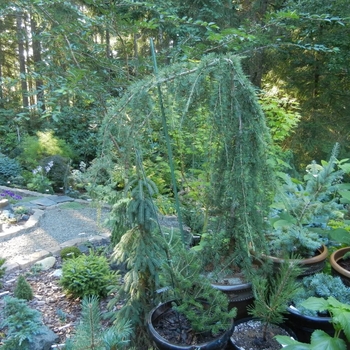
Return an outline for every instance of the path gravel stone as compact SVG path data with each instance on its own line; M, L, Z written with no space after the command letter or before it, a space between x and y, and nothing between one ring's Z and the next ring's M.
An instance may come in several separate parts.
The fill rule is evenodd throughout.
M96 236L107 237L111 232L103 225L109 213L109 208L99 208L88 202L84 201L76 201L70 197L62 196L55 196L59 198L47 196L38 198L25 205L31 205L35 208L40 208L39 211L43 211L43 215L39 216L37 225L32 228L26 229L17 233L11 238L0 241L0 257L6 259L6 265L12 268L14 263L25 266L46 256L54 254L59 252L65 244L77 245L90 239L96 239Z

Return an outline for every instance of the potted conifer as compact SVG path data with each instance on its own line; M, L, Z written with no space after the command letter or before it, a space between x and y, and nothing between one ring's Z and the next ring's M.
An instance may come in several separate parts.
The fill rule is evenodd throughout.
M180 138L182 122L194 124L194 120L200 116L200 123L206 126L208 150L195 161L203 166L199 169L194 169L193 173L200 172L208 175L210 184L205 191L210 215L220 225L212 230L214 238L210 253L205 246L198 256L218 255L213 268L226 278L238 271L241 278L243 269L249 270L252 265L251 249L258 253L265 251L264 236L267 225L266 219L273 196L274 184L269 158L270 133L265 123L264 115L257 101L255 92L242 70L239 58L231 54L225 55L209 55L202 58L200 62L179 63L161 71L155 80L142 81L134 85L130 91L126 92L113 111L106 119L102 129L106 136L104 146L109 149L110 158L105 159L109 162L115 155L130 169L130 161L135 148L144 143L145 124L157 134L157 145L162 142L158 134L161 128L166 129L167 125L165 118L160 122L158 116L163 114L162 108L157 110L157 92L166 91L168 104L165 109L176 113L172 116L173 134ZM125 244L134 243L133 251L136 252L136 241L132 237L141 237L140 242L144 241L142 231L146 226L137 224L137 235L128 234L129 238L116 239L119 253L115 256L120 260L133 261L135 254L130 251ZM250 299L252 295L249 280L239 278L238 286L243 285L244 289L250 289ZM115 237L121 231L118 226L123 226L123 220L116 216ZM143 157L150 161L154 158L154 151L144 150ZM173 185L173 196L177 197L177 190ZM123 149L119 147L118 140L123 140ZM141 216L135 214L135 218L145 218L141 210ZM187 178L181 178L181 183L187 184ZM164 156L164 148L156 154ZM128 209L134 207L131 203L127 205ZM154 233L146 237L158 237ZM136 209L141 209L144 205L138 205ZM188 161L192 163L193 153ZM116 177L111 170L111 178ZM217 278L217 286L222 282ZM169 159L173 158L168 150ZM182 159L182 153L177 157ZM134 272L136 276L141 272ZM104 155L109 152L105 149ZM128 282L127 287L133 284ZM179 147L183 144L178 142Z
M159 316L159 310L171 311L187 319L192 329L196 330L193 342L203 344L198 335L204 332L210 335L212 349L222 349L227 342L232 331L235 310L228 311L228 303L227 298L200 278L198 265L193 257L193 252L186 249L181 242L175 251L172 246L176 240L175 236L171 241L172 245L167 241L157 223L158 212L153 200L157 193L157 189L154 183L143 174L142 164L138 163L136 167L136 173L126 185L123 198L116 203L113 209L120 214L121 223L118 227L119 231L124 227L124 232L119 237L114 248L113 259L119 264L124 264L127 271L123 278L123 284L117 285L113 291L115 297L108 303L111 309L122 297L124 300L123 307L115 314L115 324L121 324L129 319L132 330L131 345L141 348L151 347L155 343L160 348L163 338L152 328L155 315ZM166 298L167 301L162 306L151 311L154 307ZM163 287L169 290L168 294L157 292ZM170 343L166 349L176 349L175 345ZM178 262L179 266L175 266L173 262ZM170 257L170 251L175 255Z
M121 298L124 299L123 307L117 312L113 312L115 324L122 324L129 319L132 332L131 345L140 348L149 348L152 344L148 336L146 318L148 313L159 301L156 290L160 287L159 276L161 272L162 261L166 261L166 254L163 242L156 225L157 213L153 200L157 193L157 188L153 181L144 176L141 163L137 162L136 169L136 174L132 175L126 185L122 197L113 205L112 212L119 215L119 221L115 224L114 241L115 245L113 251L112 260L120 266L125 266L126 272L123 278L123 283L115 285L110 291L114 296L109 303L109 307L112 311Z
M168 287L162 290L162 298L168 300L153 309L148 316L148 327L150 335L159 350L175 350L179 349L188 350L197 348L202 349L224 349L232 333L234 325L233 320L236 315L236 309L228 310L228 300L224 294L212 287L208 280L201 277L201 267L195 254L190 250L185 249L182 244L173 244L170 248L170 254L171 265L165 264L162 278L168 281Z
M253 306L249 307L249 314L254 317L242 319L236 322L234 331L231 337L231 341L234 349L241 350L276 349L277 344L273 337L279 334L284 334L290 336L295 336L284 324L284 315L287 309L287 303L292 295L295 294L298 287L297 277L300 273L300 269L295 262L285 262L281 264L277 273L273 270L272 266L263 273L259 269L259 274L252 275L252 281L255 299Z
M257 255L266 250L264 234L267 228L266 218L268 214L274 191L274 178L269 160L270 135L266 125L264 115L258 103L254 89L243 72L238 58L228 55L218 59L215 67L210 67L207 73L211 83L207 86L206 94L209 98L199 100L202 105L207 103L209 112L209 122L212 127L211 135L214 141L215 148L210 152L214 155L206 165L208 182L204 189L203 197L207 200L206 207L212 217L207 226L207 231L202 234L200 243L194 248L203 262L203 272L210 280L213 286L226 294L229 298L231 307L237 307L238 318L246 316L246 307L253 302L253 294L250 281L246 277L244 271L252 268L253 264L252 249Z
M336 170L339 145L335 144L330 159L322 165L313 162L306 167L306 174L303 182L293 178L283 173L283 184L277 193L272 208L271 222L273 229L266 235L271 255L269 259L278 265L284 258L288 258L293 254L298 254L303 260L299 263L305 267L301 276L317 273L322 270L328 255L328 250L326 244L330 231L328 220L344 216L342 212L343 207L337 200L336 191L344 173L341 168Z

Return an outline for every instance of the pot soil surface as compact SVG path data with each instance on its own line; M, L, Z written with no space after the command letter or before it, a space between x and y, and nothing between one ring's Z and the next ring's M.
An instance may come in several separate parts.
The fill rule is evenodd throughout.
M263 326L261 322L256 320L250 320L235 325L234 331L231 337L232 344L239 349L244 350L281 350L281 345L273 338L277 335L285 335L289 336L288 332L284 329L276 325L269 325L267 333L266 340L262 340L262 328Z
M182 346L196 345L201 344L215 340L219 334L213 336L208 332L204 333L196 334L191 327L190 323L184 315L180 314L174 310L170 309L163 315L156 320L153 325L158 334L171 343Z
M350 259L345 259L347 260L341 259L336 262L343 268L349 271L350 271Z

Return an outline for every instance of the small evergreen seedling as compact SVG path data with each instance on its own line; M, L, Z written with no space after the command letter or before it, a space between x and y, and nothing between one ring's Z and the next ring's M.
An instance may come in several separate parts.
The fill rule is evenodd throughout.
M284 319L283 314L287 308L288 302L295 293L299 286L297 281L297 277L300 273L301 269L294 263L287 260L281 266L277 274L270 270L267 276L263 274L253 276L252 283L255 300L253 306L248 308L249 314L265 323L262 332L262 340L265 341L267 336L268 326L271 324L278 324L282 323Z
M18 278L17 283L14 290L14 296L19 299L23 299L28 301L32 299L33 299L33 292L31 287L29 283L28 283L23 275L20 275Z
M132 329L130 325L130 321L125 321L118 325L114 325L110 328L104 331L102 330L101 321L101 313L99 307L99 302L97 297L93 296L94 297L84 297L82 301L82 314L81 321L78 327L74 338L66 342L66 350L78 350L93 349L98 350L111 349L120 349L128 344Z

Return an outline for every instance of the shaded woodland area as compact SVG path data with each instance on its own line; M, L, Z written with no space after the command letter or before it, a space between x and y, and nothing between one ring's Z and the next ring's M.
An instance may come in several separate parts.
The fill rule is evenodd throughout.
M98 154L102 140L99 131L103 119L131 84L154 73L150 49L150 38L153 38L156 47L158 67L166 67L181 62L194 62L211 53L220 54L232 53L241 56L244 70L256 88L270 128L278 157L300 172L312 159L327 159L335 142L339 142L343 159L349 154L349 109L350 99L349 54L350 38L349 27L350 5L347 0L258 1L203 0L189 1L167 0L134 1L130 0L87 0L83 1L43 0L17 0L10 2L2 0L0 22L0 152L11 158L18 158L22 166L30 171L41 162L38 150L29 152L39 132L51 135L70 149L60 153L77 165L82 161L88 165ZM192 129L181 130L181 134L190 133L201 142L201 131L192 124ZM123 140L118 140L119 147L123 148ZM146 148L150 140L145 140Z

